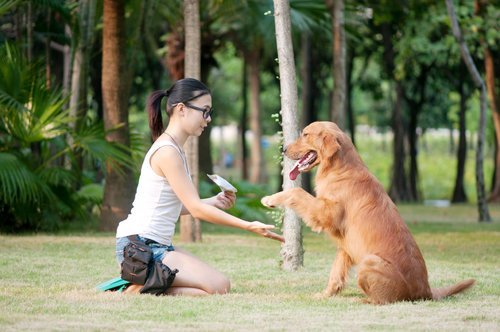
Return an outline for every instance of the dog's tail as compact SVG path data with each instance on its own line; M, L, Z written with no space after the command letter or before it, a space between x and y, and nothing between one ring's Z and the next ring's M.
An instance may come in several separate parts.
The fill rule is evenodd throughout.
M456 294L468 289L475 283L475 279L469 279L448 287L438 288L432 288L431 290L432 294L432 298L433 300L437 300Z

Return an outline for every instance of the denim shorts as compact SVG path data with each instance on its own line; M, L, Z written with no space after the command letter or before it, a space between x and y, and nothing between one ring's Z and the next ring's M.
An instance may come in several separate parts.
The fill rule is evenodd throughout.
M161 244L155 241L149 240L145 238L138 236L138 239L145 242L148 240L148 244L151 248L153 253L153 259L156 260L163 260L163 259L169 251L174 251L174 247L171 245L167 245ZM116 256L118 263L120 266L124 259L123 254L124 247L131 241L126 237L116 238Z

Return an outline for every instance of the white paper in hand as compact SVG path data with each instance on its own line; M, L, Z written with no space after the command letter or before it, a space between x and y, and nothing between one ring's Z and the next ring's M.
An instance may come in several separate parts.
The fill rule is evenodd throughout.
M237 192L237 189L226 180L220 176L216 174L211 175L207 174L207 176L219 186L222 191L226 191Z

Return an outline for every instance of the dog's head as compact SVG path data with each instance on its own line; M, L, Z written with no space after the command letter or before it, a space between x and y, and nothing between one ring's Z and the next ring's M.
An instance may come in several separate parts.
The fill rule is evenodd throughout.
M297 140L286 147L284 152L287 157L294 160L298 160L290 172L289 176L291 180L295 180L299 173L309 171L320 163L330 160L342 147L345 135L335 123L331 122L314 122L303 129L301 136Z

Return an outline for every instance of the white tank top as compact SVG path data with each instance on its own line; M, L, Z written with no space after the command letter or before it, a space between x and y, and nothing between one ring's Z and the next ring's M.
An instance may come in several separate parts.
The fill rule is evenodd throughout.
M163 141L155 142L145 156L142 166L138 185L135 197L131 211L127 218L118 224L116 238L137 234L165 245L171 245L176 223L180 215L182 207L182 203L172 189L166 178L160 176L153 171L150 162L151 156L159 149L165 146L173 146L180 154L187 172L189 174L185 156L176 145L169 141Z

